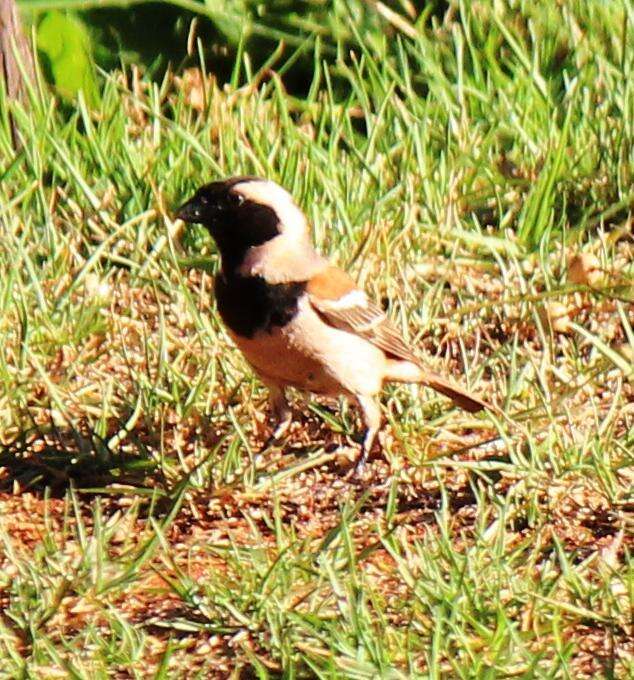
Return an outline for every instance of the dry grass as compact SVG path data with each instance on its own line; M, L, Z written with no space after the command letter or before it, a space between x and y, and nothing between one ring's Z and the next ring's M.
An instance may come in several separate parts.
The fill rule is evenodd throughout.
M371 631L382 635L394 668L429 669L423 642L435 629L428 590L456 569L464 583L452 586L475 602L461 604L466 619L479 611L477 599L492 597L526 648L522 656L544 657L537 665L554 664L553 652L560 643L573 677L625 672L632 650L624 568L633 545L629 494L634 482L627 443L634 415L632 385L586 340L553 331L537 303L503 303L526 279L521 269L503 283L496 268L481 269L467 262L444 269L430 256L424 285L444 281L433 333L424 333L418 344L435 363L460 376L463 355L483 370L477 388L500 405L512 395L515 428L447 410L443 401L406 387L387 391L388 424L383 434L384 454L371 461L371 478L364 483L344 479L350 461L339 453L356 423L352 411L342 420L325 412L343 432L339 434L302 400L296 400L296 423L285 447L252 459L268 430L259 412L265 398L228 342L211 347L200 341L195 322L178 296L131 284L125 272L110 282L97 333L89 334L78 351L58 351L43 368L44 381L32 365L31 384L45 395L52 384L66 413L32 403L28 409L38 427L27 437L29 446L9 445L3 457L2 496L4 646L27 658L34 653L31 629L20 621L33 606L20 604L25 589L36 588L36 639L53 646L82 675L101 668L92 655L109 639L124 648L122 660L108 660L109 672L126 677L166 669L224 677L234 668L262 665L275 674L285 667L271 622L274 601L281 617L300 620L288 643L300 657L319 665L335 662L329 640L309 625L312 614L327 628L352 615L350 608L364 605ZM242 382L229 389L200 390L208 413L181 413L182 400L126 419L126 396L138 392L141 379L156 385L161 365L179 372L190 388L210 380L210 361L229 365ZM616 300L578 292L556 296L575 321L616 351L626 343ZM456 645L463 652L494 664L493 641L475 620ZM512 342L525 373L510 396L498 358ZM186 286L200 309L211 308L208 274L190 273ZM461 316L456 291L467 289L491 304L477 315ZM107 395L110 408L98 439L88 427ZM371 673L353 654L338 672ZM91 304L94 289L87 285L74 299L79 307ZM516 657L506 671L524 675L531 663ZM632 245L625 239L616 247L615 260L630 258ZM53 666L32 666L45 677L56 677ZM151 339L162 336L163 364ZM349 598L362 583L364 604ZM169 522L162 519L176 501L180 508ZM451 674L450 660L439 658L438 669ZM540 288L536 273L530 287Z

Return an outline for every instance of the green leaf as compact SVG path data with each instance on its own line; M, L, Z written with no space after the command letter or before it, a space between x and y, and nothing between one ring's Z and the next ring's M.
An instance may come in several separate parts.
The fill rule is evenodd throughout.
M45 14L37 29L37 45L42 64L49 78L61 96L71 101L81 91L88 105L94 107L99 103L99 95L93 61L90 36L84 24L74 14L52 11Z
M248 31L251 20L251 15L252 7L248 6L256 3L249 3L242 0L229 2L226 0L205 0L205 4L212 14L212 20L218 29L225 37L231 45L236 46L239 44L243 31Z

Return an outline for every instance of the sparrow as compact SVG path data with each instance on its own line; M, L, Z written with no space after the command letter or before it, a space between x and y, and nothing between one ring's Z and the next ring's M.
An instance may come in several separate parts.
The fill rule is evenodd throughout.
M381 410L378 396L385 382L421 383L441 393L471 413L489 407L487 402L425 367L392 324L380 306L373 302L348 274L317 253L311 242L307 219L288 192L273 181L251 176L240 176L203 185L177 212L177 217L185 222L202 224L214 239L221 257L221 268L214 285L218 312L230 336L269 391L269 400L276 424L272 438L278 440L285 434L293 417L284 392L290 387L309 393L332 396L344 395L355 400L361 409L366 429L355 469L362 470L381 424Z

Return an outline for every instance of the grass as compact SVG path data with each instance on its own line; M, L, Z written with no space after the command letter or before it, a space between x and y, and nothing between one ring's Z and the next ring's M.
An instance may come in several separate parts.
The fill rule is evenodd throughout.
M571 3L456 3L444 21L418 25L384 24L384 33L354 34L354 53L325 58L314 41L314 74L306 99L287 94L280 76L295 53L280 50L262 72L252 72L248 56L240 53L231 82L221 88L204 69L154 83L133 72L106 74L100 110L62 106L39 84L31 90L29 108L10 107L24 144L14 155L5 101L0 129L0 332L0 425L4 449L0 456L0 672L3 677L318 677L628 677L632 672L633 304L631 216L634 133L632 5L579 1ZM431 365L457 377L505 410L505 418L465 415L425 390L407 386L386 387L383 447L366 485L344 480L347 462L332 448L346 444L357 426L353 409L333 409L318 400L296 402L297 425L286 445L260 456L265 394L220 326L209 287L218 260L199 233L180 234L171 209L206 179L252 172L275 179L291 190L309 215L319 248L351 271L375 298L388 301L390 316ZM593 254L593 266L572 277L572 257Z

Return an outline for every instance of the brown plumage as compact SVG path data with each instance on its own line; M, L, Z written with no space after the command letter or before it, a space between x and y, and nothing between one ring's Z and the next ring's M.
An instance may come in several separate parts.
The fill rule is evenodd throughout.
M419 382L447 396L464 409L473 412L489 407L486 402L452 382L424 367L379 306L370 300L347 273L331 265L314 250L310 241L306 219L287 192L275 183L257 178L236 178L204 186L180 209L178 216L186 221L201 223L208 227L222 255L222 271L215 284L218 308L232 338L270 391L272 408L279 422L273 436L280 437L289 426L291 414L283 391L289 386L314 393L352 396L361 406L367 428L358 468L362 466L380 425L381 414L377 396L385 381Z

